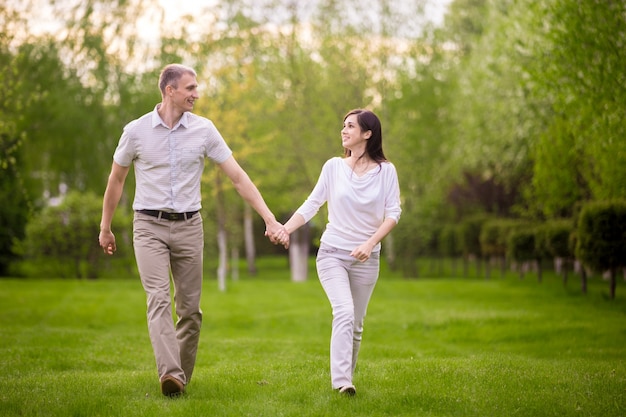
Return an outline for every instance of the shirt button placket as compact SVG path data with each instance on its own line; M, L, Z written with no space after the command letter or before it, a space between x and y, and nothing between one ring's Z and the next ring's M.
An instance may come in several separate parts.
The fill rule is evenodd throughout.
M174 193L178 167L176 161L176 140L173 129L169 131L168 138L169 145L170 163L170 191L171 207L175 209L176 208L175 193Z

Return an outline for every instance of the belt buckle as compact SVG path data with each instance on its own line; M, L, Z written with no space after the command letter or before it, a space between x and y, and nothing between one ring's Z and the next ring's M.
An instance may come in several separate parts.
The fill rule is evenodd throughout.
M169 219L175 221L180 219L181 217L182 216L178 213L170 213L169 215Z

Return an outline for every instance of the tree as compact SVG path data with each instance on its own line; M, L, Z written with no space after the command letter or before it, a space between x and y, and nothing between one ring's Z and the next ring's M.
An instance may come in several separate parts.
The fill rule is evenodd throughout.
M555 260L559 260L561 265L563 285L567 284L568 269L569 265L573 262L574 254L571 247L570 241L574 226L572 221L568 219L560 219L558 220L552 220L545 223L541 226L541 236L544 245L549 253Z
M36 92L23 90L23 74L19 71L16 54L12 51L13 35L17 28L21 28L24 22L6 8L0 6L0 40L0 83L3 87L0 91L0 200L12 203L0 205L0 276L7 275L11 263L18 256L13 249L14 242L23 238L25 225L32 209L30 196L19 168L23 154L22 148L26 135L18 129L19 121L23 116L22 112L31 105L36 98Z
M544 6L535 10L536 27L546 28L543 32L544 43L532 46L536 62L529 72L533 88L530 94L550 103L550 111L542 115L549 127L540 137L535 157L533 186L535 190L534 198L540 211L549 216L571 211L572 201L581 201L620 198L626 197L626 175L621 168L626 162L626 145L622 139L626 133L622 120L626 114L623 103L626 98L626 83L623 70L626 57L623 46L626 35L626 3L617 1L586 0L578 2L555 1L541 2Z
M534 262L538 270L538 279L541 283L541 267L540 263L541 257L541 253L537 250L536 237L536 232L534 228L529 227L512 230L507 239L507 256L518 264L520 279L524 277L524 273L525 265L529 262Z
M470 258L475 258L477 263L477 270L480 274L480 267L483 255L480 240L481 231L484 224L488 219L486 215L480 214L475 214L464 219L460 225L459 230L459 239L464 257L464 275L468 276L468 267Z

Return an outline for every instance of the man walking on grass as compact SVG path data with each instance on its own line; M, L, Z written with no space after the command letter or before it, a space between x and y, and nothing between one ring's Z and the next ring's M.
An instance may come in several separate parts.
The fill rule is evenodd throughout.
M200 305L203 265L203 235L200 182L206 157L216 163L231 180L237 191L256 211L266 223L266 234L272 239L282 227L268 207L257 188L237 162L218 130L210 120L192 113L194 102L198 99L196 73L192 68L173 63L163 69L159 79L162 101L150 112L126 125L114 154L112 166L104 196L99 242L105 253L111 255L116 251L115 237L111 230L111 221L120 199L130 166L134 164L136 183L134 202L133 243L140 278L147 297L147 317L149 333L155 356L162 393L167 396L178 396L184 392L191 379L195 363L202 318ZM174 288L175 311L178 319L174 324L171 310L170 273Z

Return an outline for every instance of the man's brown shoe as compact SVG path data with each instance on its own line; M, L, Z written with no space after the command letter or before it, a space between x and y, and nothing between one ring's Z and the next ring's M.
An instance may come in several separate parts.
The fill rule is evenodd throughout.
M184 391L184 385L181 381L174 377L170 375L165 375L161 380L161 388L163 395L171 397L176 397L181 395Z

